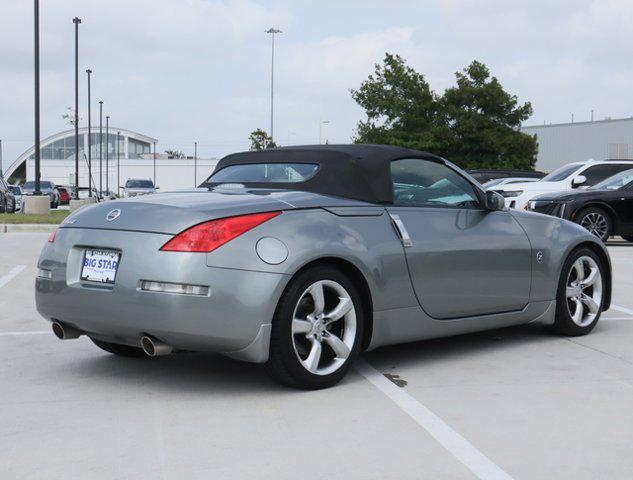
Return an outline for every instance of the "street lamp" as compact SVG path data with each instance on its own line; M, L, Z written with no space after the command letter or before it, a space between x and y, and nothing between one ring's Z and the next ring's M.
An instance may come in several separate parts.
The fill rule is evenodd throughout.
M88 181L89 185L88 192L88 196L92 198L92 182L91 159L91 147L92 143L91 130L91 76L92 70L90 69L86 69L87 77L88 107L88 142L87 146L88 150Z
M103 136L102 125L103 117L102 113L103 101L99 101L100 118L99 127L99 171L100 175L99 188L99 196L101 200L102 194L102 181L103 177L102 166L103 168L102 162L103 158L102 154L103 140Z
M117 130L117 196L120 196L120 148L119 150L120 142L120 136L121 132Z
M154 149L153 156L153 179L154 187L156 187L156 142L153 142Z
M319 144L322 144L322 129L323 125L329 124L331 122L328 120L320 120L319 123Z
M197 142L194 142L194 188L197 187Z
M75 135L75 199L79 199L79 128L78 124L79 120L78 112L79 94L78 95L79 85L78 60L78 28L81 21L80 17L76 17L72 20L75 26L75 111L74 115Z
M35 178L34 195L41 195L40 179L41 175L40 160L41 156L40 143L40 63L39 59L40 55L39 30L39 0L34 0L34 121L35 149L34 153L35 161Z
M273 120L274 114L274 60L275 38L276 34L282 33L282 31L273 27L265 31L265 33L271 34L272 41L271 48L272 46L271 53L271 98L270 121L270 133L271 143L274 142L274 124Z
M110 196L109 195L109 120L110 116L106 116L106 175L105 179L106 183L106 195Z

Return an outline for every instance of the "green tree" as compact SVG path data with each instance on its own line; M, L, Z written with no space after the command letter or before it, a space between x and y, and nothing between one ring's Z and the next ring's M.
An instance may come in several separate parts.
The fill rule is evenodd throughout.
M267 133L267 132L260 128L258 128L252 132L249 136L249 140L251 143L250 150L261 150L269 148L273 148L277 146L273 140Z
M456 73L457 85L446 90L441 100L450 130L450 136L445 155L464 168L500 168L533 169L538 146L535 137L519 132L520 125L532 115L532 107L529 102L519 105L517 97L505 91L503 87L496 77L491 77L489 69L482 62L474 61L461 72Z
M367 120L358 123L355 141L359 143L391 144L433 152L443 156L465 168L532 168L535 161L537 146L535 138L521 132L517 129L532 113L531 104L518 105L517 97L506 92L495 77L491 78L488 68L482 63L475 61L462 72L457 72L457 86L447 89L441 97L433 92L423 76L407 65L400 56L387 53L383 63L375 65L375 72L362 83L359 89L351 91L353 99L366 111Z
M430 88L423 75L408 66L400 56L386 53L383 64L375 64L375 72L363 82L358 90L351 90L352 97L366 112L368 121L360 121L357 126L356 143L367 143L390 144L423 150L438 151L447 135L447 129L440 123L441 114L438 110L441 106L436 95Z

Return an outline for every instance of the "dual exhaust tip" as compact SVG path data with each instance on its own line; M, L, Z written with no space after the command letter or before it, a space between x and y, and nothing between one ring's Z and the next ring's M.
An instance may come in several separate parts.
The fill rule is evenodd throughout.
M173 347L155 338L148 335L141 336L140 346L146 355L152 357L168 355L173 352ZM84 332L57 321L52 322L52 331L57 338L61 340L78 339Z

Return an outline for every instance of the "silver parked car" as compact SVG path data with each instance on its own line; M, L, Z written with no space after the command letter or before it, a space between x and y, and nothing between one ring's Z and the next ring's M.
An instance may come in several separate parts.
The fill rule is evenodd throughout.
M127 356L167 354L179 350L220 352L241 360L264 363L273 377L284 384L309 389L328 387L341 380L360 351L400 343L539 321L564 336L590 333L611 301L611 269L608 253L599 240L578 225L557 218L504 208L503 196L482 190L476 181L444 159L420 151L384 146L349 145L282 148L230 155L221 160L203 187L192 191L150 195L86 207L71 215L51 237L41 253L36 287L37 309L53 326L54 333L63 340L86 335L105 351Z
M152 180L146 179L128 179L123 187L123 197L132 197L140 195L144 195L148 194L155 193L158 188L154 184Z
M22 191L20 186L14 185L9 185L9 187L15 199L15 210L21 210L22 206Z
M50 208L57 208L60 204L60 195L57 189L55 184L51 181L45 181L41 180L40 183L40 190L43 195L48 195L50 202ZM35 190L35 181L26 181L21 187L23 196L29 195L33 195Z

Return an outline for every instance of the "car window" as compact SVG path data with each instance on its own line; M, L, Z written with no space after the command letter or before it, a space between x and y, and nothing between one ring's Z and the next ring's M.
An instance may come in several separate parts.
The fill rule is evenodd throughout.
M154 186L152 181L150 180L128 180L125 185L126 188L153 188Z
M581 185L586 186L592 186L620 172L630 169L632 165L622 164L607 164L603 165L594 165L579 173L586 177L586 182Z
M627 185L633 181L633 169L627 169L600 182L594 185L591 189L599 190L602 189L609 189L614 190L619 189Z
M422 159L402 159L391 162L391 171L394 193L394 204L404 206L462 207L479 208L479 201L473 185L455 171L442 164Z
M571 175L579 168L580 168L581 164L576 163L572 164L566 165L555 170L542 178L541 181L559 181L563 180L567 178Z
M207 181L213 183L296 183L303 182L314 176L318 169L318 164L292 163L259 163L254 164L230 165L212 174Z

